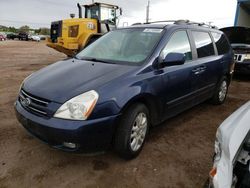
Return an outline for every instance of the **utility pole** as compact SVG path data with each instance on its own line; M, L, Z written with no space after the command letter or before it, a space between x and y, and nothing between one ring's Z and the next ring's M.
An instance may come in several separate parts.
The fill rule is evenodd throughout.
M149 21L149 16L150 4L150 0L148 0L148 4L146 8L146 23L150 22Z

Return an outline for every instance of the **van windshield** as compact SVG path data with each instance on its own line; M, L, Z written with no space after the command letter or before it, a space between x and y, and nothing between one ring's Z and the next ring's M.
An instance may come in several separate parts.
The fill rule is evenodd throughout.
M120 29L110 32L106 34L96 41L84 49L76 55L76 59L94 60L102 62L107 62L119 64L126 63L132 64L136 65L142 63L146 58L150 56L154 48L157 44L161 37L162 33L162 29L150 28L135 28L131 29Z

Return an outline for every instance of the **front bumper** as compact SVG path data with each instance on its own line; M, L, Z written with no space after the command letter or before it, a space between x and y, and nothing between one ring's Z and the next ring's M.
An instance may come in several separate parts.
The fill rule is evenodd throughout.
M72 57L77 53L75 52L79 49L68 49L64 47L58 43L53 43L48 41L46 45L49 47L54 49L67 55L68 56Z
M18 100L15 104L16 116L18 120L29 133L44 142L56 148L67 151L80 152L88 153L102 151L106 150L110 147L114 133L116 123L120 115L111 116L98 119L82 121L67 120L55 118L47 118L38 116L31 113L24 109ZM64 146L63 144L64 142L71 143L75 143L77 147L72 149Z
M239 62L235 63L235 73L244 74L250 74L250 61L246 61L242 62L241 63Z

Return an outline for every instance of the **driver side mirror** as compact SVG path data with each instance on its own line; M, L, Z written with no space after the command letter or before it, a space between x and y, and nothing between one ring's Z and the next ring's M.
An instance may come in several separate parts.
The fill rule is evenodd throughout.
M185 63L185 54L181 53L169 53L165 58L162 62L163 66L170 66L181 65Z

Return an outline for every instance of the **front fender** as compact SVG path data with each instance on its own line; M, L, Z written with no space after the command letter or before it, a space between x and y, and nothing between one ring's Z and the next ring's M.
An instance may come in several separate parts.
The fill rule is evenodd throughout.
M135 77L130 79L130 81L126 80L120 81L118 80L109 85L104 87L98 91L100 96L98 103L91 116L91 118L98 118L107 116L111 115L122 114L127 107L136 102L140 102L145 104L153 114L153 121L157 120L158 116L162 111L162 104L160 100L159 94L162 89L162 81L161 77L152 78L152 76L146 76L145 79L137 78L137 81L131 82L131 80L136 80ZM126 84L131 83L133 84Z

